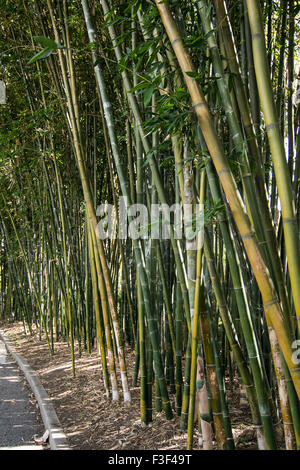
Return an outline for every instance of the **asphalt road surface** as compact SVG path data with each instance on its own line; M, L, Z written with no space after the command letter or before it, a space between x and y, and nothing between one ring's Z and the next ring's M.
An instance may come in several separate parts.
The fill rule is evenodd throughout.
M16 363L7 351L4 344L0 339L0 450L42 450L41 446L35 444L34 437L41 438L44 433L44 429L39 410L36 407L30 400L30 389L27 384L26 380Z

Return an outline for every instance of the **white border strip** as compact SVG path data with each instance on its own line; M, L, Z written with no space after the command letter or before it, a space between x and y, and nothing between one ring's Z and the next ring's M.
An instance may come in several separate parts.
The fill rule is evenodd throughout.
M16 353L13 347L3 335L3 334L0 330L0 337L8 350L18 364L20 368L23 372L38 402L45 429L49 431L49 441L51 450L70 450L68 445L66 436L62 428L54 408L48 395L37 376L31 368L26 359Z

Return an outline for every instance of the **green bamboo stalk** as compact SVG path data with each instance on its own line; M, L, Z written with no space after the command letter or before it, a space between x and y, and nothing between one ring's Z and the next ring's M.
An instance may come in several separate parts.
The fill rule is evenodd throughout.
M91 267L92 282L93 294L94 305L96 318L96 330L98 353L101 358L102 369L103 373L104 383L106 392L106 396L108 399L110 395L109 382L109 378L107 366L106 355L105 347L103 339L103 333L102 329L100 308L99 299L99 295L97 285L97 275L96 271L94 250L92 240L91 230L88 230L88 242L89 256Z
M93 245L95 266L96 266L97 277L98 287L99 290L102 309L103 320L105 333L107 352L109 372L110 372L110 376L112 392L112 400L119 401L119 396L115 364L115 356L113 347L112 334L108 309L107 293L106 293L102 270L97 247L96 238L93 227L89 227L90 232ZM94 292L97 287L94 286Z
M40 298L38 294L37 289L33 281L33 280L26 255L21 241L19 237L17 229L10 211L7 206L6 206L9 217L12 225L24 260L30 285L33 291L40 315L41 321L43 325L46 338L50 354L51 356L52 352L51 345L49 337L46 323L44 314L43 313L41 305ZM5 199L3 195L2 193L2 195L5 205L6 205Z
M292 355L291 345L293 341L293 335L289 327L284 320L281 307L278 301L276 293L268 271L262 257L255 237L251 230L251 225L243 207L242 201L231 172L225 159L222 147L218 139L205 101L202 93L196 80L188 75L186 72L194 72L194 68L189 56L183 45L181 37L175 22L172 17L167 3L161 4L157 1L156 4L173 48L183 72L205 140L233 213L254 273L258 283L263 300L265 313L271 320L279 340L280 345L289 369L299 397L300 395L300 372L291 359Z
M140 244L138 240L134 240L134 249L138 270L139 268L140 278L144 299L149 332L152 345L155 368L155 372L160 385L163 404L167 418L171 420L172 413L165 381L161 358L158 346L157 330L152 312L150 308L150 294L143 261L141 255ZM102 76L102 72L98 64L95 67L96 79L102 99L104 111L111 143L113 156L123 195L126 197L126 201L127 207L130 206L130 197L123 173L123 169L120 161L118 147L114 132L113 118L111 112L111 106L106 93L106 87ZM93 43L96 38L94 29L92 24L87 2L82 0L82 5L88 27L89 36ZM94 49L93 51L95 63L97 57Z
M61 188L61 183L58 172L56 158L54 158L54 162L56 177L58 195L59 199L59 203L61 219L62 232L63 252L65 267L65 276L66 298L66 304L67 314L69 325L70 342L71 346L72 369L73 377L76 375L74 343L74 338L73 321L71 307L70 291L69 280L69 272L67 255L66 238L65 218L62 201Z
M299 288L300 280L300 256L298 232L291 182L287 161L285 155L284 144L280 132L278 120L269 73L260 5L256 0L252 2L247 1L248 13L252 36L252 42L255 70L258 87L262 108L264 113L266 126L274 167L279 196L280 198L286 250L291 284L295 309L297 317L300 317L300 292ZM298 330L300 327L300 323L298 323Z

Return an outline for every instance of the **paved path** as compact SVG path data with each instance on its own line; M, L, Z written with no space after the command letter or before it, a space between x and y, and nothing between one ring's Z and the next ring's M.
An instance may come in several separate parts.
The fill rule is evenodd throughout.
M4 344L0 339L0 450L40 450L43 448L35 444L33 436L41 437L44 433L44 427L39 411L30 401L30 390L22 373L13 359L7 351Z

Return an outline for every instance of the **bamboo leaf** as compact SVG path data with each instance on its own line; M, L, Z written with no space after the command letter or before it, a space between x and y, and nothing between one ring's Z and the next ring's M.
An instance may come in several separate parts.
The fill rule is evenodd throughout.
M128 93L132 93L146 88L150 85L146 82L141 82L139 83L135 86L129 90L128 89Z
M144 95L144 105L145 107L150 103L153 93L155 89L154 85L151 85L150 87L145 90Z
M43 46L44 48L56 50L54 49L61 49L65 47L66 46L63 46L49 38L42 36L33 36L34 40Z
M28 64L34 63L35 61L43 59L49 56L53 51L53 49L47 48L44 49L33 56L28 62Z

